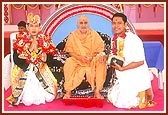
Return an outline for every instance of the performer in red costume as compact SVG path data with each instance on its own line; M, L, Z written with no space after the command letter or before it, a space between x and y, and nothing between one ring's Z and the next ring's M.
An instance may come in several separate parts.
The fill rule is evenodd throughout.
M13 52L14 66L12 72L11 81L12 95L6 99L13 105L11 106L18 105L20 104L18 103L23 103L24 105L29 106L33 104L39 105L40 104L45 104L46 102L50 102L54 100L57 93L57 81L48 67L47 62L51 61L50 60L56 52L55 46L51 40L50 36L47 36L40 33L41 29L40 21L40 17L31 13L29 13L27 17L27 32L19 32L16 36L16 40L13 44L14 49L13 47L14 54Z

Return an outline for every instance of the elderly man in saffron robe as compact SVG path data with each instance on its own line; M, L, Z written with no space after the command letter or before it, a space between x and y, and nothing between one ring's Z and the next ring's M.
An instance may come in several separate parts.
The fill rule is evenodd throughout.
M89 27L89 20L87 16L79 16L77 23L78 29L71 32L67 40L64 50L70 54L70 56L66 61L64 67L64 71L65 81L64 86L66 93L64 96L64 100L66 98L70 98L71 96L71 91L80 85L84 77L85 74L86 76L86 80L90 83L92 90L95 90L94 96L97 98L103 99L104 98L100 93L100 91L103 87L104 81L105 83L106 73L106 66L105 61L103 61L104 42L97 32L90 28Z

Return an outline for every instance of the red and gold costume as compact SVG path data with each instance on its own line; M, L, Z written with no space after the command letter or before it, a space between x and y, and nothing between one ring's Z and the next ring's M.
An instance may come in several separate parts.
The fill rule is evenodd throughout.
M50 36L46 36L42 34L39 34L38 37L38 53L34 52L35 51L31 52L30 53L29 48L32 43L32 41L33 40L29 39L29 35L26 33L22 32L18 34L17 34L15 43L14 44L14 50L17 50L17 54L18 53L20 58L26 59L27 63L32 63L36 65L37 64L41 61L40 56L41 54L42 56L42 53L50 54L52 55L56 54L56 50L54 45L51 41L51 40Z
M37 35L32 35L32 33L30 32L21 32L16 35L16 39L14 43L13 44L13 52L14 50L13 56L14 66L12 72L11 81L12 95L6 99L13 105L17 105L21 102L28 106L32 104L34 104L39 105L39 104L52 101L55 97L57 93L57 81L50 70L47 64L47 62L51 59L54 54L56 54L56 50L50 36L47 36L43 34L39 33L40 27L41 26L36 26L32 27L28 27L30 28L39 29L35 31ZM35 16L31 14L28 19L29 20L28 22L32 24L37 25L40 23L38 19L38 16L36 14ZM32 45L37 45L35 46L37 47L32 50L30 50ZM35 41L36 39L36 42L32 42Z

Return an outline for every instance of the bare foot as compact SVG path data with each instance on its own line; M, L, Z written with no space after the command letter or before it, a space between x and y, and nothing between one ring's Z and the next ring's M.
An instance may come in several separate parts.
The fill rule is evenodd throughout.
M66 99L71 97L71 91L66 91L66 93L63 98L64 99Z
M153 100L154 96L154 94L152 88L148 88L150 89L145 90L145 97L146 99L144 100Z
M142 91L138 93L139 99L139 108L142 109L146 107L146 105L144 101L145 97L145 91Z
M155 107L153 106L157 105L157 103L153 101L149 100L151 101L148 101L147 105L146 103L146 107Z
M10 105L7 106L9 107L16 107L10 104Z
M104 99L104 98L100 93L99 91L95 91L94 97L98 98L99 99Z

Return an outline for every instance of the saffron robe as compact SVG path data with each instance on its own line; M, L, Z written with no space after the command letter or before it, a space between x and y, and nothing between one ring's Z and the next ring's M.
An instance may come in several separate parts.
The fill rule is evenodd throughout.
M107 71L105 63L100 63L99 58L101 58L97 55L95 56L94 56L92 60L91 63L87 64L88 63L83 63L78 60L74 57L70 57L66 59L63 70L64 72L65 80L64 87L66 91L71 90L72 90L81 84L81 83L84 78L85 73L86 75L86 80L90 83L92 90L96 87L97 89L101 90L105 81L106 77L106 71ZM67 52L75 53L79 55L86 56L93 56L94 53L97 52L103 52L104 50L104 43L102 39L97 32L91 29L89 29L87 33L87 34L86 38L82 39L79 39L83 37L82 36L79 30L76 30L71 33L70 34L67 40L64 50Z

